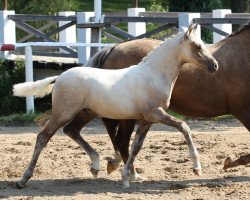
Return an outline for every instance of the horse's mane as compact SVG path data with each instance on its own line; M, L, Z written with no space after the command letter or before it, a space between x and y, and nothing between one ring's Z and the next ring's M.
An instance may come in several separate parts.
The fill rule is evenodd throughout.
M244 25L241 27L239 29L228 36L216 43L216 45L222 44L223 43L229 39L237 35L238 35L247 30L250 30L250 20L249 23Z
M117 45L113 45L115 46L110 46L106 47L99 51L86 62L85 65L87 67L99 68L103 68L103 65L106 60L108 56L113 50Z
M244 25L236 31L229 36L229 37L240 34L241 33L246 30L249 30L250 28L250 20L249 23Z
M214 44L214 46L218 46L225 43L225 42L229 40L235 36L239 35L240 34L245 31L250 30L250 20L249 23L242 26L236 31L231 34L223 39Z

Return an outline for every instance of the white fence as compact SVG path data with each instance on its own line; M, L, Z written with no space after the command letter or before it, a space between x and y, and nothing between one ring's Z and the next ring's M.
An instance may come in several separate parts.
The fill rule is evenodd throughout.
M0 43L16 44L16 27L15 22L8 18L8 15L12 15L15 14L15 11L10 11L6 10L4 11L0 11ZM90 43L91 39L91 29L89 28L81 29L83 28L75 28L75 26L71 26L59 33L59 42L72 43ZM95 22L102 22L105 17L101 15L101 9L99 0L95 0L95 12L60 12L59 15L64 16L68 16L74 14L77 20L77 24L82 23L90 23L90 18L95 17ZM180 13L179 16L179 31L186 30L194 18L198 17L202 14L198 13ZM146 32L146 22L128 22L128 33L135 36L142 34ZM79 63L83 64L89 59L90 53L90 48L86 47L78 47L78 51L77 49ZM225 9L220 10L214 10L211 15L215 18L225 18L226 14L231 13L231 10ZM232 31L232 24L216 24L213 26L225 32L230 34ZM128 8L128 16L135 17L139 15L139 13L145 10L144 8L133 8L132 10ZM213 43L224 38L224 36L214 33L214 39ZM7 52L3 52L1 57L7 58L9 54ZM65 21L63 22L59 22L59 27L66 23ZM101 41L99 35L99 41Z

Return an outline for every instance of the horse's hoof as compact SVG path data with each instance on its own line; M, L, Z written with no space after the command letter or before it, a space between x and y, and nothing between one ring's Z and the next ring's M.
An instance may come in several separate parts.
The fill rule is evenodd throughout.
M112 160L108 161L107 168L108 175L109 174L116 170L116 169L112 161L110 161Z
M93 168L90 169L90 170L92 174L95 178L97 178L99 170L97 170Z
M22 186L20 183L16 182L15 187L18 189L22 189L26 186Z
M200 169L193 169L193 173L198 176L202 176L202 170Z
M115 169L116 171L119 166L119 163L118 163L113 160L109 160L107 166L107 170L108 174L109 174L115 171Z
M141 176L137 173L134 174L131 174L130 177L130 181L135 181L135 182L139 181L143 181L147 179Z
M123 189L129 188L130 187L129 180L125 180L121 181L123 182Z
M231 162L232 162L232 158L231 157L227 157L225 161L224 160L224 165L223 170L227 170L226 169L230 168Z

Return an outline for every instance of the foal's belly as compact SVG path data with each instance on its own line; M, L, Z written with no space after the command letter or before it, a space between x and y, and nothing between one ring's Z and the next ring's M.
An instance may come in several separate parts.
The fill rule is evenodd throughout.
M130 106L122 104L106 103L101 103L103 104L97 103L93 103L90 105L90 109L96 113L98 115L102 117L114 119L141 119L142 117L142 115L140 111L133 106L131 104Z

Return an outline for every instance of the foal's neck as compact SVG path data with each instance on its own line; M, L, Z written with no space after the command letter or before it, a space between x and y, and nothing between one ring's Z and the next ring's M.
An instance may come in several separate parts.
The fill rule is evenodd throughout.
M181 60L180 51L181 40L184 34L180 34L175 37L164 42L153 51L140 63L137 65L143 65L143 69L145 67L151 69L152 69L152 71L156 73L160 73L161 75L166 77L169 81L174 81L177 77L180 71L182 64L183 64Z

